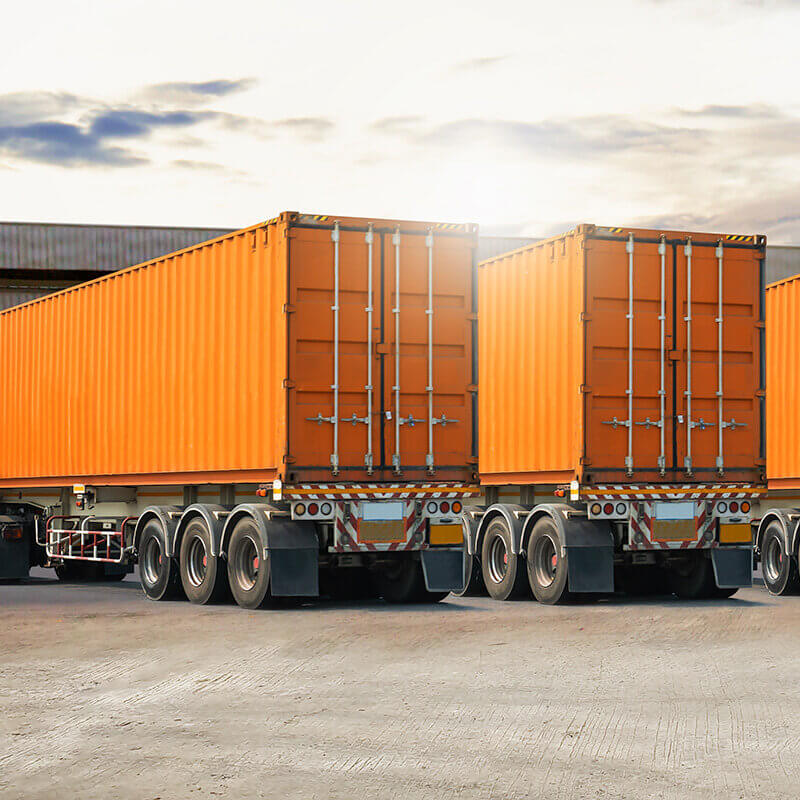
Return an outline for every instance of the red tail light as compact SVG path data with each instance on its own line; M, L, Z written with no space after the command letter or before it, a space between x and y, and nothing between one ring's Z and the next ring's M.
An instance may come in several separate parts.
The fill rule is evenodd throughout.
M739 510L739 503L736 501L731 501L729 506L731 514L732 513L737 513Z
M447 501L443 501L440 506L441 513L446 514L450 511L450 503Z
M319 507L317 503L310 503L308 507L308 512L310 515L314 515L318 514L319 510Z
M606 503L603 507L603 513L607 515L611 515L614 511L614 507L612 503Z
M21 525L7 525L2 529L3 539L7 541L21 541L23 538L23 530Z

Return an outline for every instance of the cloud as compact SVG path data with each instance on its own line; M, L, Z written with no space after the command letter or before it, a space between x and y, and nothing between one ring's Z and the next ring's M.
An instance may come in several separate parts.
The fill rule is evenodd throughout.
M508 55L495 56L477 57L460 62L453 66L453 71L473 71L484 70L488 68L493 67L508 59Z
M306 141L319 141L323 139L335 129L335 123L327 118L319 117L298 117L296 118L289 118L277 121L271 124L277 129L287 131Z
M101 138L129 138L144 137L150 134L154 129L169 127L185 127L199 123L205 118L203 114L187 111L151 112L133 109L110 109L90 117L89 130L92 135Z
M151 85L143 89L139 94L142 99L152 102L190 105L203 104L211 100L247 90L257 85L258 81L254 78L245 78L236 80L220 79L202 82L169 82Z
M117 147L105 145L102 140L78 126L59 122L40 122L26 125L0 127L0 150L13 157L41 163L58 164L65 166L99 165L110 166L131 166L145 164L148 160Z
M228 168L221 164L206 161L185 159L176 159L171 162L172 166L188 170L212 172L223 172L228 171Z
M23 125L54 116L63 114L85 106L89 101L76 95L64 92L46 92L17 92L0 96L0 125Z
M335 129L335 122L323 117L294 117L270 121L196 106L255 85L253 79L221 80L195 83L165 83L147 87L138 94L140 101L121 104L109 104L64 92L29 92L0 95L0 154L8 159L58 165L66 167L87 166L112 167L134 166L149 163L149 158L130 149L130 142L142 142L160 131L181 132L178 143L190 141L197 145L204 141L193 134L204 125L215 125L224 129L265 139L282 133L304 142L320 142ZM178 159L185 169L190 163L196 170L204 162Z
M414 133L424 120L423 116L407 115L405 116L395 116L383 118L376 121L370 125L370 129L375 132L383 134L396 135L408 135Z

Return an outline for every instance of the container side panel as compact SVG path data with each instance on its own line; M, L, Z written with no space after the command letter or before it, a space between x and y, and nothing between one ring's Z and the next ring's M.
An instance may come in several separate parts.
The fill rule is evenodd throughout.
M659 480L659 457L661 453L661 328L659 318L662 306L661 257L656 243L635 242L633 250L633 322L632 353L629 347L629 257L624 240L616 241L589 239L587 266L587 476L607 480L628 480L628 408L629 365L631 361L632 404L631 453L633 473L640 479ZM669 366L670 328L665 326L664 365L665 416L663 421L665 466L672 466L672 371ZM672 280L671 250L664 258L664 307L667 315L672 307Z
M800 311L800 280L796 279L768 288L766 295L766 337L767 395L766 399L767 435L767 474L771 489L778 480L781 488L800 489L800 414L795 406L800 396L800 329L798 322Z
M464 472L471 447L471 398L468 389L471 379L471 243L467 238L442 235L433 235L431 258L432 292L432 328L429 348L428 327L428 276L429 254L425 236L402 234L400 254L400 290L399 301L395 292L395 260L390 236L386 235L385 240L390 256L386 261L387 311L385 321L386 341L391 345L391 357L386 360L390 377L385 386L385 407L397 413L393 390L396 359L399 351L400 381L400 440L395 441L395 424L387 426L387 461L391 463L391 454L398 453L402 475L419 478L428 474L426 467L429 450L429 432L434 437L431 452L435 475L452 475L454 470ZM436 423L429 429L428 374L429 353L432 361L432 412ZM393 308L399 308L400 337L399 348L395 336Z
M497 259L479 269L479 452L481 480L487 483L501 483L510 475L516 476L514 481L551 482L555 479L571 480L580 470L583 430L581 386L583 382L583 328L580 317L583 299L583 237L572 235Z
M719 381L718 368L720 356L717 324L719 301L718 261L714 247L693 244L691 256L691 304L689 302L689 275L687 258L684 247L677 248L676 284L677 288L676 349L676 388L678 404L677 468L687 477L686 458L691 453L691 475L697 479L724 478L731 480L757 480L762 470L759 465L760 419L758 398L760 366L758 319L759 315L759 255L756 249L723 248L722 309L722 419L719 415L718 391ZM720 424L722 424L722 474L718 468ZM687 430L690 408L692 426L690 442ZM689 349L689 311L691 306L691 345Z
M395 256L391 225L375 224L372 254L372 302L371 349L368 342L369 250L365 235L367 222L350 220L340 228L339 258L338 343L334 334L334 245L331 226L292 228L290 243L290 368L292 384L289 394L289 480L331 480L334 445L334 359L338 350L338 480L399 479L392 471L391 456L394 451L394 360ZM470 371L471 337L470 325L472 236L433 235L433 357L434 415L448 423L434 425L434 474L426 472L427 435L427 324L428 260L424 228L400 226L400 357L401 417L415 421L401 426L401 477L408 479L468 479L472 470L468 462L471 439ZM368 363L372 362L372 437L368 440ZM374 471L367 474L365 459L371 447Z
M290 394L290 434L289 453L292 471L298 474L321 470L331 477L331 459L334 449L334 427L331 421L334 411L334 358L337 347L339 364L338 455L343 478L364 472L367 449L367 364L371 357L377 375L377 358L367 352L368 263L368 248L363 231L341 231L339 247L339 328L337 345L334 335L334 264L335 252L331 229L294 228L290 248L290 294L293 311L290 322L290 364L293 388ZM380 250L373 245L372 277L374 297L378 297L380 289ZM376 392L373 402L372 452L378 452L380 427L375 412L378 397ZM380 314L373 315L373 343L380 340Z
M103 483L103 476L161 476L175 472L202 481L205 473L247 472L252 478L274 476L282 465L285 413L282 384L286 360L283 307L285 300L285 248L277 224L269 228L257 227L0 314L0 366L4 379L0 400L4 423L0 428L0 479L5 485L42 478L50 482L63 478Z

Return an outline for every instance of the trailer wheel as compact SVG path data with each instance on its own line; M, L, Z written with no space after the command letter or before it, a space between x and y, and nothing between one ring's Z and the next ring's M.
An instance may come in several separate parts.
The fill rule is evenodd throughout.
M480 559L474 555L471 555L467 552L465 543L463 553L464 561L464 571L466 574L466 580L465 585L462 590L452 593L457 596L468 597L486 597L488 594L483 578Z
M228 594L228 585L227 572L221 558L212 554L212 544L210 532L201 517L195 517L189 521L182 536L179 561L181 579L184 591L190 602L201 605L221 602Z
M542 517L535 523L528 543L526 560L529 583L535 597L539 602L552 605L566 602L572 598L568 589L568 575L566 555L563 555L559 537L554 522L548 517Z
M505 519L501 516L497 516L490 522L484 535L481 550L481 567L484 584L491 598L503 601L522 597L526 594L525 565L524 559L518 554L513 553L512 538Z
M140 581L145 595L150 599L158 601L179 597L182 592L179 567L175 559L166 556L166 551L163 531L159 523L155 520L151 520L145 525L141 535L138 548Z
M227 572L230 588L237 605L247 609L256 609L269 605L271 600L270 587L270 573L268 560L264 555L259 531L253 519L249 517L244 517L235 524L229 541L227 557Z
M704 553L695 553L685 561L672 564L668 567L668 572L671 591L680 599L705 599L714 596L716 587L711 560L705 557Z
M790 555L783 552L783 544L782 531L779 522L775 521L769 524L764 534L761 546L761 559L763 579L766 587L771 594L779 596L797 594L800 590L800 578L796 559Z
M378 594L388 603L393 604L424 603L433 603L438 602L448 596L449 592L429 592L426 587L421 562L409 556L399 556L390 563L382 566L373 573L374 584Z

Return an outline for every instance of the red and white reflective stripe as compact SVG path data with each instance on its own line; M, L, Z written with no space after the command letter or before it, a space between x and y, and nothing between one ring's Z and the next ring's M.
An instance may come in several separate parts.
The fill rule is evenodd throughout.
M426 520L424 516L417 516L414 501L405 503L404 514L404 541L381 542L361 541L360 532L360 518L358 514L358 506L350 506L350 514L345 514L346 507L344 503L337 503L335 515L335 530L334 545L328 549L334 552L379 552L406 551L425 548L424 535Z
M685 485L668 485L601 485L580 491L580 498L586 500L625 500L629 501L640 500L682 500L729 499L757 499L766 493L766 487L742 484L708 485L689 484Z
M480 488L476 486L460 485L376 484L305 484L283 488L283 498L290 500L370 500L393 499L454 499L480 495Z
M690 540L654 540L653 533L654 502L632 503L629 527L629 542L624 548L630 550L677 550L716 547L718 543L704 540L707 531L713 528L715 522L713 516L708 513L705 502L695 502L695 538Z

